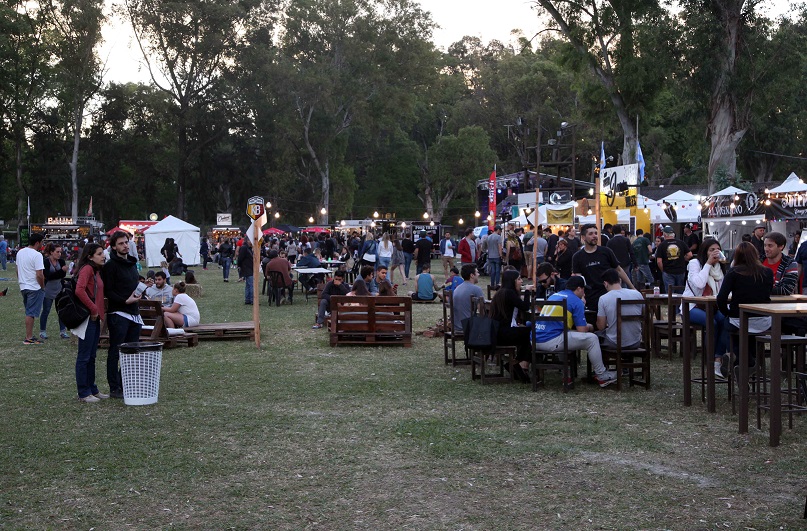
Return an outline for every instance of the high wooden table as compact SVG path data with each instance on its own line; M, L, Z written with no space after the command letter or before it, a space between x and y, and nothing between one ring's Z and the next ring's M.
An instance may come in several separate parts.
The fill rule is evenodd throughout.
M748 432L749 397L748 345L749 337L748 327L750 316L768 316L772 317L770 355L771 365L770 378L769 415L769 446L779 446L781 434L781 345L782 321L784 317L795 317L807 315L807 302L788 303L750 304L740 304L739 387L740 400L739 411L739 433L743 434ZM764 362L764 353L758 352L757 364Z
M684 330L688 330L690 325L689 304L700 304L705 306L706 320L702 341L704 358L701 362L705 364L707 384L706 393L707 410L711 413L716 412L715 387L715 373L706 361L708 357L710 360L714 353L712 351L715 339L714 318L717 307L715 296L683 296L682 318ZM687 355L690 351L693 338L690 334L684 334L682 349L684 353L683 362L684 406L691 406L691 386L692 382L691 373L691 356ZM807 302L807 295L771 295L771 303L792 303L802 301Z

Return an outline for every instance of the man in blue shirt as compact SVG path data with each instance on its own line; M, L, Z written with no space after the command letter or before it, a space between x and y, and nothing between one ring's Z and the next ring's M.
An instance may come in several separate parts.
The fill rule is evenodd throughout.
M7 270L7 259L8 245L3 235L0 235L0 266L2 266L2 270L5 271Z
M595 374L595 378L601 387L605 387L617 381L617 374L613 371L607 371L603 363L599 340L593 332L594 328L585 320L585 304L583 300L586 286L584 277L579 276L572 276L568 281L564 290L551 296L548 301L560 301L565 299L567 303L568 322L564 323L568 328L568 349L573 350L586 349ZM563 347L563 324L557 321L545 322L538 320L535 325L535 334L536 348L540 351L553 352ZM559 315L560 307L556 306L545 306L540 315Z

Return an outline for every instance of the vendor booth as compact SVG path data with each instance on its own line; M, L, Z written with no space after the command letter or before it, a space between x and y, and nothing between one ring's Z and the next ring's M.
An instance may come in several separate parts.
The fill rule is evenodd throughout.
M179 249L183 263L187 265L200 265L200 229L178 218L169 215L145 231L145 244L147 267L158 267L163 259L161 250L167 238L173 238Z
M733 250L742 240L743 235L752 233L755 226L761 223L766 224L766 217L765 206L754 192L749 192L733 186L730 186L717 192L706 199L702 207L702 217L705 229L705 234L717 239L725 250Z

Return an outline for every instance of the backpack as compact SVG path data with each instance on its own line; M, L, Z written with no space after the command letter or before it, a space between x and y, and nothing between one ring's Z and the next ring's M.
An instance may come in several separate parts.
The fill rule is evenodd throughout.
M62 279L62 287L55 299L56 310L59 318L67 328L72 329L79 327L90 315L90 310L75 296L77 275L69 279Z

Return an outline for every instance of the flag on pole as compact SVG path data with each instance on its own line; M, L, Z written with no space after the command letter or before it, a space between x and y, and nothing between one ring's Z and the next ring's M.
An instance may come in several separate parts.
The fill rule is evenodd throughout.
M639 167L640 184L644 180L645 172L645 166L646 166L642 151L641 150L639 139L637 137L637 160Z
M600 168L600 175L602 175L603 171L604 171L606 166L606 162L604 150L604 141L602 141L601 144Z
M87 213L87 216L92 216L93 214L93 208L92 203L93 205L92 196L91 197Z

